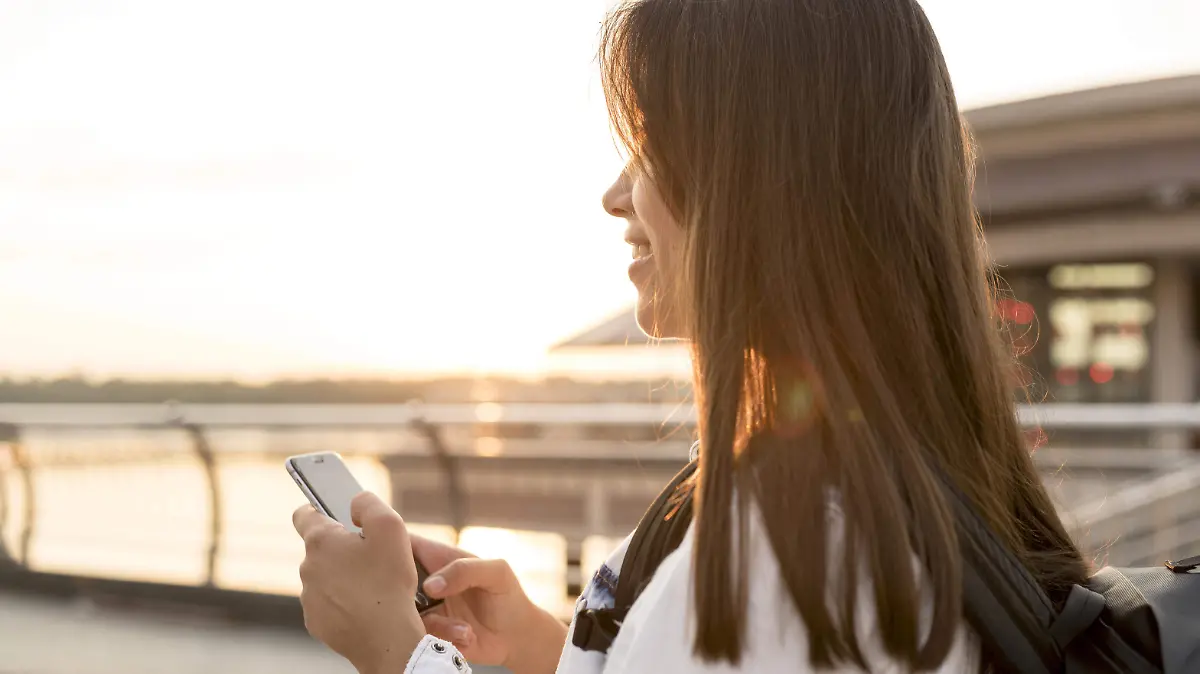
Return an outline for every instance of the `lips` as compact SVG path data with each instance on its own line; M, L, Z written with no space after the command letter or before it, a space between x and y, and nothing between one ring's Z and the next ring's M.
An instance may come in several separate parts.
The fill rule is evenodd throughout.
M650 257L653 253L650 240L643 234L639 232L630 230L626 232L625 241L633 248L633 259L638 260Z
M641 287L651 276L654 263L654 257L652 247L647 239L636 237L627 237L626 241L632 246L633 260L629 267L628 273L630 280Z

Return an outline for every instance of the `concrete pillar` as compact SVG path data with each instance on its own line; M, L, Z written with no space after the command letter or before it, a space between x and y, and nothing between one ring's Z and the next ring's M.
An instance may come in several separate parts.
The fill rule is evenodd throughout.
M588 486L585 505L587 531L592 535L609 535L609 520L608 495L603 481L594 478Z
M1195 401L1195 348L1193 344L1193 291L1189 267L1184 259L1167 258L1157 261L1154 289L1155 319L1151 349L1152 353L1152 401L1156 403L1187 403ZM1188 449L1191 435L1188 430L1171 429L1151 434L1154 448L1178 450Z
M566 585L567 597L572 600L578 597L584 585L588 579L584 578L581 568L581 561L583 556L584 538L577 535L566 535Z

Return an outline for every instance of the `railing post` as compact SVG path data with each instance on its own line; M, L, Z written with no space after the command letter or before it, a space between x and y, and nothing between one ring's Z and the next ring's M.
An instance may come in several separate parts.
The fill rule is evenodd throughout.
M17 559L9 552L4 532L7 524L10 510L7 483L4 473L5 465L0 462L0 564L12 565L17 563ZM21 452L20 437L20 429L15 424L0 424L0 442L8 445L13 467L25 472L22 468L23 460L19 456ZM22 535L22 547L27 549L26 538L26 531L31 531L31 522L27 509ZM24 491L28 492L31 479L25 479L25 487ZM22 563L27 558L24 552L21 556ZM25 504L29 503L28 496Z
M25 520L21 534L19 546L19 560L24 566L29 566L31 547L36 525L37 497L33 476L33 463L29 453L22 442L18 441L13 444L16 465L22 476Z
M28 566L32 541L35 530L37 502L33 476L33 467L31 459L21 440L21 430L16 424L0 424L0 441L10 445L14 465L21 477L22 483L24 520L22 524L15 561L23 565ZM5 495L5 518L1 522L6 521L7 509L7 495ZM3 551L3 539L0 537L0 551Z
M457 544L462 531L467 525L468 511L467 496L462 488L459 462L449 451L441 436L440 430L418 413L410 422L415 430L423 436L429 445L430 451L442 472L445 478L450 511L450 519L454 532L454 543Z
M206 586L213 587L216 583L216 570L222 542L222 504L219 477L214 453L201 426L191 423L182 423L182 427L190 436L194 453L200 461L204 469L209 489L210 514L208 546L206 564Z
M9 510L7 482L5 471L5 462L0 461L0 567L15 565L15 561L10 553L6 542L5 531ZM0 443L6 443L7 441L0 437ZM9 450L9 455L13 454L12 450ZM0 433L4 433L1 429Z

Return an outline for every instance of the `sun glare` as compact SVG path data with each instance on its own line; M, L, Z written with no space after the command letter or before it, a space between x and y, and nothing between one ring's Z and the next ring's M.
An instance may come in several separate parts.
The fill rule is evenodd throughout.
M554 369L544 350L630 302L622 224L601 212L599 197L621 166L607 124L594 58L597 24L613 1L476 3L467 14L446 3L297 4L274 0L219 0L201 5L132 0L120 8L48 0L0 6L0 223L0 316L0 371L23 375L81 370L97 375L266 377L299 374L375 374L501 371L529 373ZM1200 45L1188 31L1200 21L1200 3L1172 0L1135 6L1120 0L1020 0L1002 5L926 0L964 106L1200 69ZM1023 35L1020 53L1011 50L1012 34Z

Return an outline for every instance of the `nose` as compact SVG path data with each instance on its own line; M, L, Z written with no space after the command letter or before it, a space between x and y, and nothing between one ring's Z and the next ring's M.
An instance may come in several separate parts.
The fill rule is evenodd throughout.
M629 218L635 215L632 200L632 182L627 171L623 171L616 180L603 195L602 204L606 212L614 217Z

